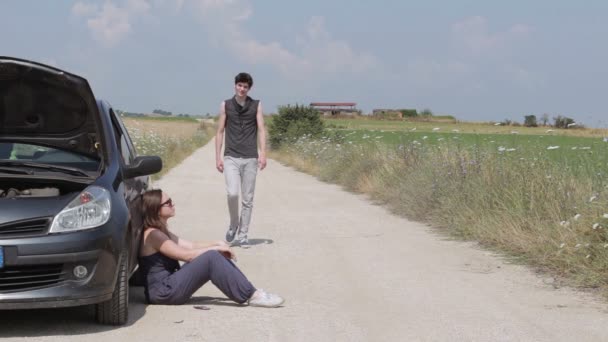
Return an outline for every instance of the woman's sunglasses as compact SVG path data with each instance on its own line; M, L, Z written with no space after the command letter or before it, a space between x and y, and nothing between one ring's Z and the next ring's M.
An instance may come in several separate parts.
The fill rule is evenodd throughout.
M162 203L161 202L161 207L167 206L172 207L174 206L174 204L171 198L168 199L168 200Z

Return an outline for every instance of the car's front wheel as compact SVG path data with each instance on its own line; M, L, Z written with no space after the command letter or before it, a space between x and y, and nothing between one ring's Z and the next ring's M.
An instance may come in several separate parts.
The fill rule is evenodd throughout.
M96 304L96 318L99 323L111 325L122 325L126 323L128 319L129 293L128 278L128 268L129 256L128 249L126 248L121 252L118 270L118 275L114 290L111 299L101 303Z

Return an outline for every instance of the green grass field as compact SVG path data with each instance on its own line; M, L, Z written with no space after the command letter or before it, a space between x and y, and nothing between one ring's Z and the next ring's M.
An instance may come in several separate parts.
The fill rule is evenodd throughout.
M123 121L137 150L138 154L143 155L153 155L160 156L163 161L163 168L160 173L153 175L153 179L158 179L172 168L177 165L196 150L208 142L214 135L214 128L213 124L191 118L177 117L156 117L152 118L142 117L124 117Z
M333 119L325 121L330 128L326 137L319 139L303 137L273 152L272 157L317 176L322 180L339 184L352 191L366 193L398 214L442 228L453 236L478 241L489 248L499 250L519 260L552 273L562 282L583 287L599 288L608 295L608 142L604 141L606 130L555 130L547 132L550 128L504 127L478 124Z
M496 125L487 123L437 121L416 121L400 120L396 121L384 120L377 120L369 118L343 119L339 119L323 118L324 122L330 127L342 129L388 131L404 131L431 132L452 132L456 130L461 133L496 134L512 134L512 132L523 135L545 135L595 137L608 137L608 129L595 128L573 129L558 129L551 127L535 127L513 126Z

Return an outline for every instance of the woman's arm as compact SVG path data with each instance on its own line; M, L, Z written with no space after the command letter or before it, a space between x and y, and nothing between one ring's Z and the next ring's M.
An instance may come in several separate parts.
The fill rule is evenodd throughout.
M144 236L144 244L150 246L164 255L173 259L188 262L200 255L210 250L217 250L218 246L203 248L187 248L178 244L158 229L150 229L149 233Z
M179 237L173 233L169 232L171 240L180 246L184 248L191 249L200 249L213 247L218 246L229 246L226 242L222 240L212 241L207 241L193 242Z

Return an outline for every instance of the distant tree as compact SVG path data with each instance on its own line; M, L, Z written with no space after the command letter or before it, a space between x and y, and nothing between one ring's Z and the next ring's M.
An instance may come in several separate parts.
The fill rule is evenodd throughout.
M158 114L168 116L172 115L172 112L159 109L154 109L153 112L154 114Z
M273 118L269 126L269 130L271 147L275 149L280 147L284 144L306 135L312 138L317 138L323 134L325 130L325 124L320 115L319 111L312 107L308 106L294 105L296 106L289 105L285 106L279 106L279 112L277 116Z
M417 117L418 115L417 110L415 109L398 109L397 111L401 112L404 118L407 117Z
M537 117L534 115L527 115L525 116L524 117L524 126L529 127L536 127L538 126L537 121Z
M546 113L545 113L541 116L540 120L543 126L547 126L549 122L549 115Z
M574 119L564 116L559 115L556 117L554 117L554 127L566 129L571 127L575 122Z
M433 112L429 109L425 109L420 112L421 117L422 116L433 116Z

